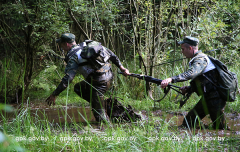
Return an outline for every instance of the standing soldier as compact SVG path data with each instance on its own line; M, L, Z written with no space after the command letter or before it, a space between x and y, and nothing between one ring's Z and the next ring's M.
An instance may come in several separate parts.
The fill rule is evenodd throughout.
M195 122L199 125L198 121L204 118L208 114L210 114L211 119L213 123L213 128L218 129L225 129L226 127L224 115L223 110L226 104L226 101L222 100L216 87L209 81L203 76L203 74L210 78L216 83L217 79L217 73L216 68L207 56L207 55L198 50L198 44L199 40L197 38L186 36L182 41L178 42L181 46L182 51L183 55L188 58L192 58L189 63L189 69L185 72L176 76L163 80L160 87L164 88L170 83L186 81L191 79L190 86L185 86L179 89L183 92L181 93L186 93L189 91L196 92L200 96L202 96L198 103L195 106L187 115L183 122L182 126L186 127L188 126L193 127ZM197 116L200 118L198 120Z
M63 90L67 88L69 83L71 83L75 76L77 72L78 72L84 76L85 80L78 83L74 86L74 91L82 98L89 102L92 107L93 114L97 121L105 121L109 122L110 121L105 109L106 105L104 98L104 94L110 87L113 78L113 74L111 69L111 65L108 61L101 67L97 69L86 59L82 58L81 54L83 51L82 46L86 45L86 42L84 42L79 45L76 44L75 39L75 35L71 33L62 34L60 38L56 40L59 45L67 54L65 60L67 63L65 70L65 76L63 77L61 82L52 94L48 97L46 101L49 105L55 105L55 99ZM107 47L102 46L102 50L109 56L109 60L113 62L124 74L126 76L130 74L128 69L124 68L121 63L119 59L113 52L106 48ZM88 42L92 42L89 39Z

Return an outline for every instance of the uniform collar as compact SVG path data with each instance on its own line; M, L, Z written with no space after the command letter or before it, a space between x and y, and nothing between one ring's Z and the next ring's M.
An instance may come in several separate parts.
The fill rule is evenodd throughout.
M68 52L67 54L69 54L73 49L73 48L77 46L77 44L74 44Z
M190 67L192 62L196 57L197 56L201 54L203 54L201 50L197 50L199 51L195 53L193 57L189 62L189 65Z
M78 45L76 44L74 44L71 48L69 52L75 47Z
M199 49L193 56L193 58L198 55L202 53L201 49L200 51Z

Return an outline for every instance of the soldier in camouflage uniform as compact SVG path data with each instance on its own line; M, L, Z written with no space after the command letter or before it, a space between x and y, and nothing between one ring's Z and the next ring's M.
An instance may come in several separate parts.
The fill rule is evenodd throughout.
M68 84L72 82L77 72L78 72L84 76L85 80L78 83L74 86L74 91L81 97L90 103L94 115L97 121L108 121L109 123L109 118L106 113L105 108L106 105L104 101L104 93L110 88L113 77L113 74L111 68L111 64L107 61L102 68L98 69L94 69L88 62L88 60L84 59L80 56L82 50L78 51L68 60L65 70L65 76L63 77L61 82L53 93L47 98L46 102L51 106L52 104L55 105L55 99L63 90L67 88ZM56 40L56 41L65 52L70 53L74 50L81 46L76 44L75 39L75 35L70 33L66 33L60 36L62 37ZM129 75L129 70L123 67L118 57L110 50L104 47L107 51L110 56L109 60L113 62L124 74L125 76Z
M198 39L190 36L186 36L183 41L177 42L181 45L182 53L188 58L192 58L189 63L189 69L185 72L176 76L163 80L160 87L164 88L170 83L181 82L186 81L191 79L190 86L185 86L179 89L183 92L181 93L186 93L189 91L196 92L200 96L202 96L199 102L195 106L187 115L183 122L182 126L188 126L193 127L195 122L197 126L199 124L198 120L204 118L208 114L210 114L211 119L213 123L213 128L218 129L225 129L226 127L224 115L223 110L227 102L222 100L218 92L216 87L209 81L203 76L205 75L212 80L216 82L218 75L215 67L208 57L198 49ZM199 119L197 117L198 115Z

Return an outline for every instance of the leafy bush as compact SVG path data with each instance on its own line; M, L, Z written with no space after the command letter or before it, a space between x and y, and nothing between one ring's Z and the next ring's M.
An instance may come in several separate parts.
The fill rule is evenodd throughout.
M53 66L47 66L47 68L41 71L39 75L34 79L33 80L31 84L31 88L33 89L49 91L55 89L60 81L61 81L61 78L59 78L56 72L57 70L57 66L55 65L51 65Z

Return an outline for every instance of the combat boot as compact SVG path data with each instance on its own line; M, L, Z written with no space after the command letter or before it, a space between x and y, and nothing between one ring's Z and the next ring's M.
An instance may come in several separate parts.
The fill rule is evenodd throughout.
M110 124L111 124L111 122L109 116L107 114L106 109L105 111L106 107L106 103L103 98L100 99L103 99L99 101L101 101L101 104L98 102L93 103L92 106L93 109L92 110L95 118L97 122L104 122Z
M101 123L105 123L108 127L112 128L113 126L109 118L109 117L104 109L100 109L96 110L94 109L92 110L96 112L93 112L95 118L97 122ZM100 128L103 129L102 126L103 128L102 124Z
M110 122L109 116L107 114L104 109L95 109L97 110L93 109L94 112L93 113L97 122L102 122L100 121L105 122Z

